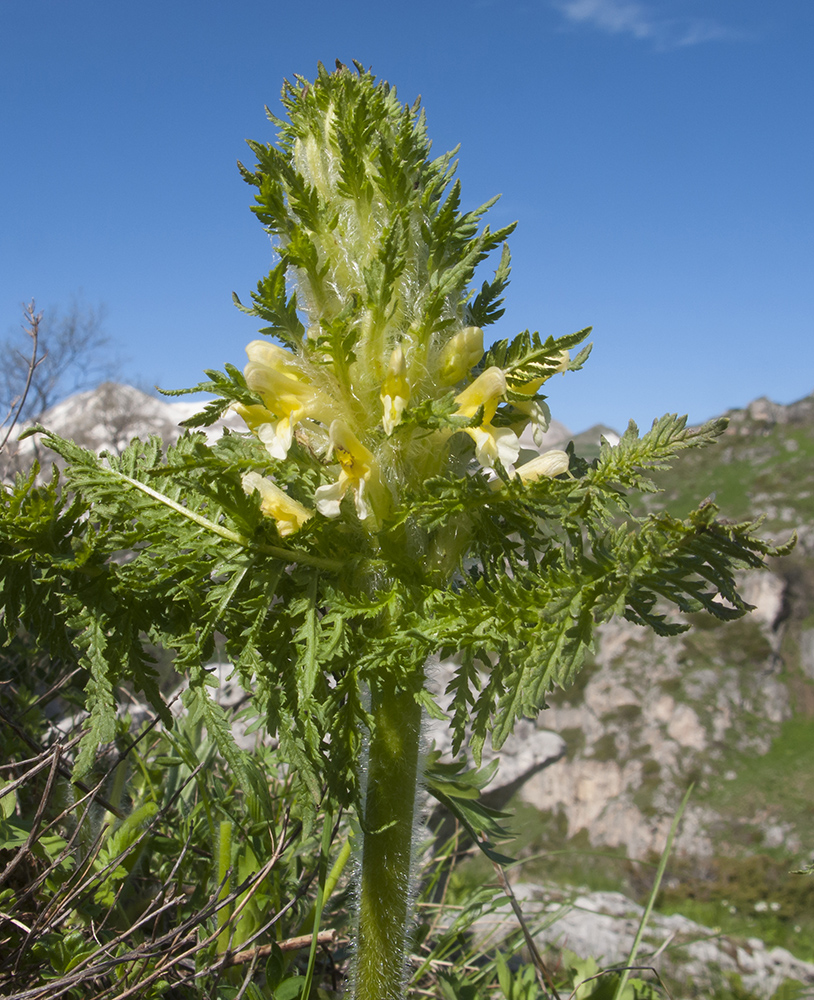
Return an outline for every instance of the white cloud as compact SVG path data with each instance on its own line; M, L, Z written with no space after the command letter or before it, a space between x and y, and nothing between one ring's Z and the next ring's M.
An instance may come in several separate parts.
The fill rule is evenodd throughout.
M654 32L654 25L653 21L641 4L630 0L557 0L554 5L571 21L590 24L613 33L629 33L638 38L649 38Z
M716 40L735 40L744 38L743 33L706 18L692 17L670 17L662 13L652 4L648 5L637 0L552 0L553 6L563 14L568 21L600 29L611 34L626 34L640 40L649 41L659 48L674 48L693 45Z

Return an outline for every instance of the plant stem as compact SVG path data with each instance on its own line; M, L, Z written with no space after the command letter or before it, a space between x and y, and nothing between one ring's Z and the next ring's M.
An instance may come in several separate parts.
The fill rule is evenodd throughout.
M398 690L388 679L372 697L371 711L375 721L370 743L364 816L355 982L355 1000L401 1000L403 995L412 899L412 848L415 804L418 776L421 709L411 692Z
M219 902L227 897L230 893L230 881L229 876L231 868L232 842L232 820L220 821L219 830L217 873L218 882L221 886L218 896ZM218 940L218 951L222 953L229 949L231 934L229 923L232 908L231 904L218 910L216 917L218 926L221 930Z
M629 975L630 968L634 967L639 947L643 938L650 916L660 889L661 883L672 848L673 841L677 832L679 824L694 788L694 782L687 789L671 825L663 852L659 864L654 882L626 963L626 967L619 978L612 1000L622 1000Z

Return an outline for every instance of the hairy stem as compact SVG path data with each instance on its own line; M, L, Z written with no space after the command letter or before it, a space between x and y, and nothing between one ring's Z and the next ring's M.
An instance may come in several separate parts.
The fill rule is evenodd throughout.
M414 814L418 777L421 710L412 693L398 690L387 681L373 697L371 709L376 724L370 740L361 870L355 984L355 1000L400 1000L403 996L412 900L412 849Z

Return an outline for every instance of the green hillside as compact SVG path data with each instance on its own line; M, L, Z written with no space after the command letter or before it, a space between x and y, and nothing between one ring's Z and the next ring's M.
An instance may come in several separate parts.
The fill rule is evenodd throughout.
M769 574L753 574L746 592L756 611L734 624L689 615L690 632L666 640L625 624L603 634L593 669L586 667L575 687L553 694L538 724L561 733L569 753L520 792L522 828L517 847L530 859L522 877L621 890L641 898L650 885L658 831L668 824L684 790L693 782L694 791L661 906L736 935L757 937L786 947L805 960L814 960L814 879L791 873L814 857L814 529L814 396L785 407L763 400L727 414L730 423L718 446L686 452L672 469L654 476L662 492L646 498L646 507L680 516L711 496L724 517L739 520L765 515L767 532L784 541L794 529L801 539L790 557L772 561ZM577 451L589 460L596 451L596 434L587 433L574 440ZM579 790L588 781L608 802L579 802ZM585 814L595 817L583 829L578 826Z
M730 424L716 448L695 450L683 457L677 468L656 477L665 494L654 499L654 506L664 506L672 513L680 514L705 497L714 494L716 503L726 516L739 519L765 514L767 527L777 533L814 525L814 397L808 397L788 406L780 406L762 398L746 408L727 412Z

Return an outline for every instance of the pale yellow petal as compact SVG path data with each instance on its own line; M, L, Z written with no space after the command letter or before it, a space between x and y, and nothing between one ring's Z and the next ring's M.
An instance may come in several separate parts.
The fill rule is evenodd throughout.
M401 422L402 414L410 399L410 388L406 378L406 365L402 348L400 344L394 348L391 357L387 376L382 386L380 396L383 407L383 426L386 434L390 436L397 425Z
M274 420L275 416L266 407L257 404L248 406L238 402L233 402L230 408L236 412L244 421L250 431L256 431L263 424Z
M339 479L335 482L318 487L315 493L316 510L323 515L330 518L339 517L341 501L349 485L348 479L340 475Z
M467 428L466 432L475 441L477 462L484 468L493 468L498 460L507 468L513 465L517 458L521 447L520 441L510 428L495 428L490 425L485 427Z
M246 353L251 363L275 369L282 372L291 374L296 377L301 375L301 366L295 354L266 340L257 339L249 343L246 348Z
M337 418L331 423L329 434L330 450L338 461L344 473L353 479L369 478L375 459L372 453L365 447L347 424Z
M546 403L541 400L529 400L527 401L513 401L512 406L520 412L525 414L528 418L528 422L533 425L533 438L538 448L542 445L543 435L549 428L551 419L550 411Z
M386 434L390 436L398 425L401 423L403 413L408 403L409 399L398 395L393 396L389 395L382 395L383 413L382 423Z
M564 451L554 449L543 454L518 467L514 473L525 482L529 482L539 478L548 477L552 478L567 472L569 467L569 455Z
M455 398L458 405L458 413L464 416L473 417L482 405L484 409L483 424L491 423L501 398L505 395L507 386L505 375L502 369L493 366L482 373Z
M304 414L312 408L316 400L316 393L312 386L284 372L261 363L251 361L245 366L244 373L248 387L259 395L268 409L279 416L286 416L293 413L297 415Z
M370 512L366 498L366 483L365 479L359 479L353 486L353 493L355 506L357 514L360 520L365 520Z
M278 460L285 459L293 441L294 417L291 415L282 419L268 422L259 426L256 432L257 436L264 445L270 456Z

